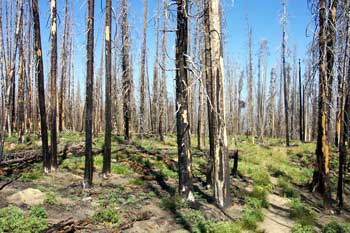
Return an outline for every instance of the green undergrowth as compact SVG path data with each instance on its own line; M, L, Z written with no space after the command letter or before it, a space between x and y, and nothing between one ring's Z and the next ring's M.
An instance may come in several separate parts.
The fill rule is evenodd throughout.
M323 227L322 232L323 233L350 233L350 223L339 223L337 220L333 219L332 221Z
M65 160L63 162L61 165L61 169L62 168L74 171L83 171L85 166L85 157L83 156L81 157L72 157ZM130 169L126 164L122 163L111 163L111 172L115 174L122 175L126 175L131 173ZM98 155L94 156L94 166L98 171L102 171L103 161L103 156L101 155Z
M190 229L191 232L196 233L240 233L242 230L241 224L238 222L214 222L205 218L202 212L198 210L193 210L187 209L183 211L176 217L176 221L180 224L181 224L187 227L186 228Z
M24 211L16 206L10 205L10 206L0 209L0 232L23 233L33 233L42 232L48 227L46 210L40 206L36 206L32 207L29 211Z

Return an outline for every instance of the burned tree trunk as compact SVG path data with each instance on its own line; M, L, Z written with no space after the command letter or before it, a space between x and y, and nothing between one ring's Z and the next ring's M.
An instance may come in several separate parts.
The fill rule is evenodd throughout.
M330 91L329 80L327 69L330 67L327 54L327 40L328 36L326 24L326 0L319 0L319 60L319 96L318 101L319 105L318 120L318 129L316 150L317 162L317 169L315 167L313 184L315 184L319 191L323 196L325 209L329 207L331 198L330 193L330 179L329 175L330 171L329 166L329 157L328 132L328 126L329 108L328 103Z
M20 31L21 33L18 48L19 46L19 55L18 76L18 97L17 101L18 107L17 112L18 116L18 120L17 129L19 133L20 142L23 142L24 133L25 129L25 108L24 104L25 98L25 92L24 94L25 88L25 84L24 63L24 50L23 46L24 42L23 31L23 17L20 22ZM19 6L22 7L24 6Z
M122 11L122 68L123 90L123 103L124 125L124 137L127 142L131 139L130 134L131 109L131 88L130 73L129 50L129 33L127 16L128 14L128 9L127 0L122 0L122 6L123 10Z
M146 59L147 39L147 29L148 21L147 23L148 11L148 0L144 0L144 8L143 29L143 41L141 55L141 75L140 80L141 78L140 93L140 137L143 138L143 136L145 129L145 105L146 107L145 100L146 95L145 92L145 80L146 70L145 72L146 66Z
M42 55L41 40L40 25L40 21L38 5L38 0L32 0L33 28L34 26L34 39L35 61L35 68L36 78L38 93L39 106L40 112L40 122L42 146L43 162L44 172L48 172L51 166L49 158L48 135L47 131L46 114L45 100L44 79L44 71Z
M156 29L156 34L155 57L153 75L153 85L152 102L151 123L152 132L155 134L157 133L158 119L158 105L159 95L158 91L159 81L158 82L159 76L158 68L159 66L159 32L158 28L160 24L159 22L160 15L159 17L160 12L159 5L159 0L157 0L157 8Z
M87 30L87 45L86 50L87 48L86 79L86 87L85 120L85 165L84 180L83 184L84 188L88 188L92 186L93 172L93 165L92 142L92 135L93 113L93 90L94 68L94 7L95 3L94 0L88 0L88 7Z
M50 126L51 132L51 169L55 170L57 167L57 106L56 89L57 81L56 83L57 71L57 17L56 0L51 0L50 10L51 18L51 28L50 32L51 42L51 68L50 73L51 85L50 83L51 97L50 111L51 113L50 118L51 128Z
M111 29L112 1L110 0L106 0L105 33L105 70L106 68L105 75L106 79L105 86L105 141L104 146L103 167L102 172L105 176L109 174L111 170L111 132L112 128L111 115L111 88L112 84L111 69Z
M349 67L350 63L350 48L349 44L350 36L350 19L349 10L350 4L349 1L346 5L346 26L345 53L342 74L338 74L339 78L338 80L339 82L338 86L340 87L338 103L339 119L339 136L339 160L338 175L337 194L338 204L339 208L343 208L344 204L344 176L346 173L347 143L349 139L349 136L347 131L348 127L349 111L350 107L349 105L350 89L350 71Z
M282 69L284 88L284 103L285 123L285 127L286 145L288 148L289 144L289 120L288 113L289 115L288 102L288 89L287 76L286 57L286 25L287 21L286 17L286 0L284 0L283 3L283 28L282 47Z
M301 63L299 58L299 129L300 141L303 142L305 141L304 130L304 126L303 122L304 116L303 110L304 110L303 102L303 98L305 98L304 94L303 96L301 73Z
M68 0L66 0L65 3L66 4L65 8L65 12L64 29L62 43L61 66L61 75L60 86L59 107L59 112L58 127L60 132L65 129L65 103L66 93L67 65L67 53L68 45L67 47L68 27Z
M178 154L179 189L179 192L182 197L189 201L194 201L194 197L192 191L192 158L190 150L190 133L188 106L188 74L187 67L188 67L186 54L188 54L188 13L187 15L188 4L187 0L183 0L177 2L177 26L176 49L176 105L177 112L176 113L177 136Z
M167 34L166 29L167 31L168 17L167 5L166 1L163 1L164 14L163 27L162 48L162 59L161 63L162 69L161 76L162 74L161 84L159 106L160 104L159 119L159 125L158 132L160 140L164 142L165 138L164 137L164 132L166 128L166 118L167 102L166 81L166 60L167 38Z

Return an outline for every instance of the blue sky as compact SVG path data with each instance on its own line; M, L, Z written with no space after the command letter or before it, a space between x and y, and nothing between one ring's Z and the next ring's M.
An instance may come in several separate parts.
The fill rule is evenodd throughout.
M247 19L253 30L253 41L254 63L257 64L257 55L260 41L264 39L268 40L268 44L270 51L269 64L269 68L280 62L282 30L280 20L282 9L282 0L225 0L222 5L224 9L226 18L226 38L225 57L229 56L243 68L247 57ZM306 31L309 24L312 25L312 17L305 0L287 0L288 26L288 48L293 51L295 45L297 49L297 58L305 59L307 48L312 39L310 31L306 37ZM81 81L81 85L84 85L85 75L85 69L86 17L86 0L75 0L69 2L73 5L75 25L74 33L75 39L75 76ZM143 0L129 0L130 9L129 20L131 25L132 37L132 43L134 62L134 72L135 82L137 86L139 64L138 64L140 52L143 14ZM44 50L45 73L48 74L49 68L49 50L50 46L49 29L49 0L39 0L41 21L43 50ZM104 21L104 0L96 0L95 20L95 38L96 42L95 59L95 75L98 70ZM149 18L150 20L148 32L149 74L152 78L154 56L155 32L154 23L151 19L155 14L156 4L156 0L149 0ZM59 33L62 32L64 16L64 0L57 1L59 18ZM175 35L173 33L168 36L168 52L171 57L174 53ZM175 75L169 71L167 75L168 83L168 93L173 95L174 90L172 81ZM170 28L174 28L176 23L172 16ZM173 61L168 59L168 68L173 68ZM113 6L116 7L118 0L113 0ZM292 55L288 60L292 63Z

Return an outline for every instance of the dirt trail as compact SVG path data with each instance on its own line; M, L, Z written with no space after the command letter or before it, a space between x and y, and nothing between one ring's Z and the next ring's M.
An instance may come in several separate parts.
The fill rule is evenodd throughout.
M290 232L295 222L289 217L289 199L278 195L274 193L270 193L268 197L269 204L269 208L264 211L265 218L263 222L259 224L259 229L267 233L283 233ZM271 176L271 181L274 186L278 185L277 184L277 179Z

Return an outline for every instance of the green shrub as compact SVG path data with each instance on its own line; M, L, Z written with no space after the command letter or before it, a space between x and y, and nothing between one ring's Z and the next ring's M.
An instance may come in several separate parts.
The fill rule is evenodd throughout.
M263 204L262 200L259 199L254 197L249 197L245 199L245 201L246 205L247 205L252 208L255 209L259 209L263 208Z
M111 225L116 226L120 225L121 222L119 214L114 209L110 208L106 208L96 213L95 213L92 218L95 223L102 223L113 224Z
M300 192L296 189L293 186L287 179L280 178L278 181L278 186L282 189L283 193L284 196L290 198L299 198L300 196Z
M291 231L291 233L314 233L316 232L312 226L306 225L297 224L294 226L293 227Z
M253 179L256 185L258 185L268 187L271 189L271 184L270 177L269 173L265 170L260 169L256 171L252 174L252 179Z
M210 222L206 220L201 211L197 210L189 210L191 211L187 211L180 216L179 216L176 218L177 222L181 224L190 228L191 230L191 232L195 233L210 232L211 227L211 223Z
M254 209L250 207L247 207L243 209L241 219L242 226L247 229L251 230L255 230L257 227L257 222L263 221L264 217L264 216L261 209Z
M262 207L267 208L269 205L269 203L267 199L268 195L268 188L259 185L255 185L251 194L251 196L261 201Z
M350 225L346 224L341 224L336 221L337 220L332 220L331 222L324 226L323 230L322 228L322 233L349 233L350 231Z
M290 217L292 218L298 223L304 226L307 225L313 225L316 217L314 211L307 207L302 203L301 203L300 199L292 199L290 205Z
M44 231L48 226L46 218L46 211L40 207L33 207L30 212L29 216L26 216L24 212L20 208L11 205L0 210L0 232L23 233L35 233Z

